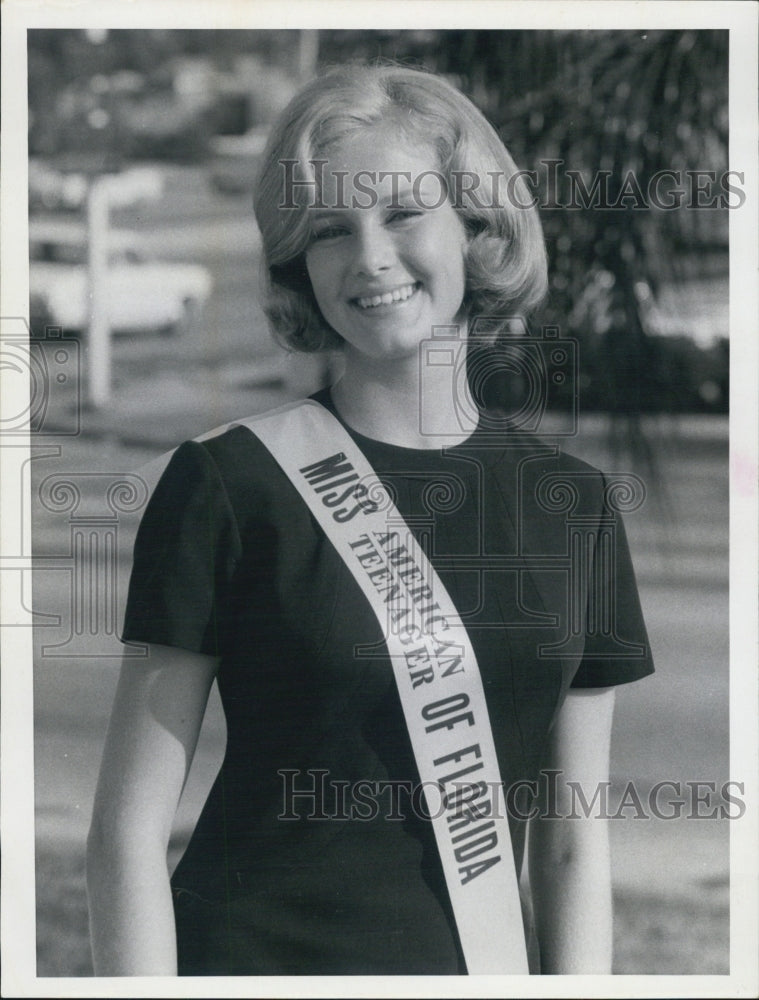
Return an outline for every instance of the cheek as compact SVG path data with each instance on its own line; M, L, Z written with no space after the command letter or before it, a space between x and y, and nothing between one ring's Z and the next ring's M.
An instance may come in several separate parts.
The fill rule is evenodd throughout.
M430 275L443 282L457 284L464 281L467 242L463 226L449 224L438 227L434 227L426 233L418 248L419 259L427 262Z
M438 243L435 247L429 258L432 264L430 272L439 292L447 298L456 298L460 301L464 293L466 282L465 248L449 240L445 243Z
M335 277L329 261L328 255L319 252L315 255L306 255L306 269L313 293L318 303L322 309L324 304L328 304L330 292L335 286Z
M452 247L448 263L447 282L448 308L459 318L465 314L466 310L467 280L466 257L466 246Z

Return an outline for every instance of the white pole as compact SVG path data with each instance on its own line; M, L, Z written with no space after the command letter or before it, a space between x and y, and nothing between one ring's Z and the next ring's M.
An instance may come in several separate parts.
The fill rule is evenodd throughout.
M88 341L88 396L91 406L98 408L109 402L111 394L111 333L109 325L107 283L109 247L109 178L96 177L91 182L88 200L88 241L89 251L88 290L90 303Z

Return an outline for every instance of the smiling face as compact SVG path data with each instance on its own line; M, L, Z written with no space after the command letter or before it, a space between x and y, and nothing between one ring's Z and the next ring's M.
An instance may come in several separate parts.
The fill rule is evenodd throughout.
M389 126L375 126L359 131L329 149L323 171L322 202L330 208L311 207L313 238L306 251L306 264L316 301L326 321L344 338L348 357L354 352L379 360L417 356L420 342L431 337L433 326L463 322L465 230L461 220L442 190L442 179L434 150L424 143L413 146Z

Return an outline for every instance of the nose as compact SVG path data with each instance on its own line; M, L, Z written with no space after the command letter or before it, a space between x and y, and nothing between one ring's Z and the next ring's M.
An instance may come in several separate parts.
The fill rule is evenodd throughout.
M367 221L365 225L359 227L355 244L354 270L356 274L364 276L371 276L389 269L394 261L395 252L392 239L382 226Z

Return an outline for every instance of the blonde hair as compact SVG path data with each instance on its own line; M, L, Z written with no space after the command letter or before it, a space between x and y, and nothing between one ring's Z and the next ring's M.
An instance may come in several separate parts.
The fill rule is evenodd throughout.
M323 317L315 301L305 265L305 251L312 237L305 201L307 187L313 196L316 180L314 165L329 147L357 130L390 121L415 145L425 138L437 152L440 171L448 185L448 192L458 192L452 203L461 216L469 239L466 263L465 307L469 318L486 317L493 338L516 315L526 315L540 303L548 286L545 247L539 218L521 174L493 127L463 94L441 77L425 71L394 65L350 65L331 70L307 84L293 99L276 122L263 155L254 193L254 210L262 237L265 269L265 310L275 335L287 346L305 352L337 347L343 340ZM499 195L483 203L478 196L464 199L459 184L464 176L472 180L499 177ZM285 163L295 183L289 193L285 191Z

